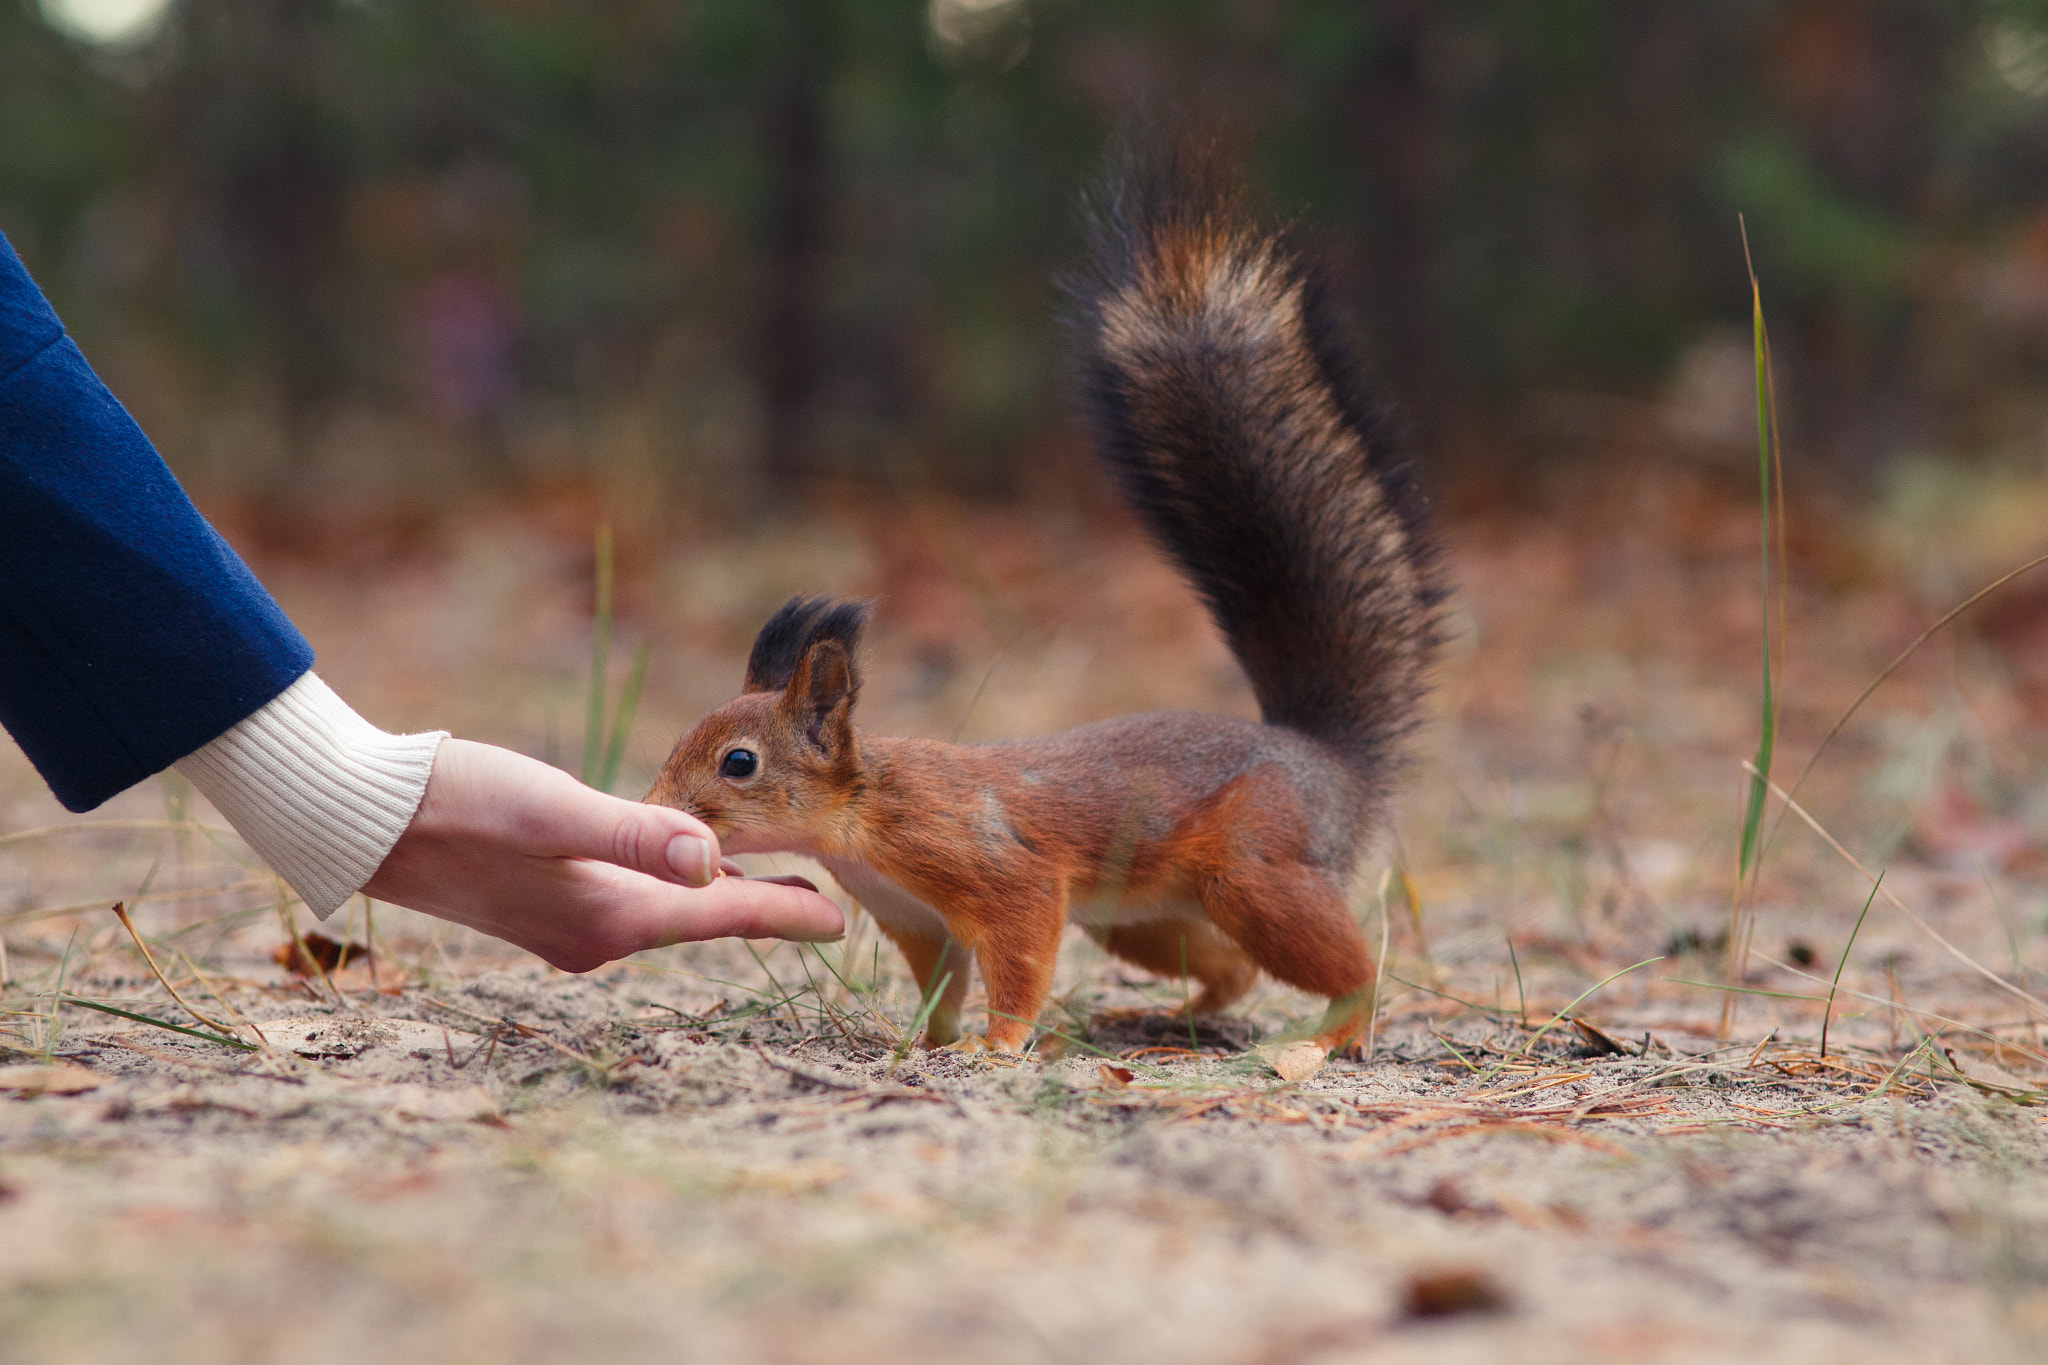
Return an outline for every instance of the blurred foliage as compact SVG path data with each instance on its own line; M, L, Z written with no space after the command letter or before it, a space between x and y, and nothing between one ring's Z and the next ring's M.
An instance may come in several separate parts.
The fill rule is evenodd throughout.
M1738 209L1746 214L1800 439L1855 464L1926 443L2029 445L2044 428L2039 366L2048 354L2048 0L1649 0L928 0L176 0L148 36L99 48L56 30L35 0L0 0L0 226L181 470L285 488L335 430L398 423L403 473L517 478L607 457L623 440L672 475L760 488L811 472L1001 489L1066 427L1057 277L1076 257L1076 199L1114 129L1148 112L1200 111L1229 127L1267 202L1292 219L1367 324L1376 358L1430 432L1511 430L1531 392L1656 393L1697 343L1745 319ZM251 411L267 416L256 456L227 459Z

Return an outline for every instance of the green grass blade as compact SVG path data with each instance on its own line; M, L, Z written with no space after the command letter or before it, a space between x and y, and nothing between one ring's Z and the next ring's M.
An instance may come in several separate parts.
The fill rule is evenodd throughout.
M800 1035L804 1033L804 1027L793 1002L804 992L793 991L783 987L779 980L768 966L762 954L755 950L751 943L742 939L742 945L777 991L783 995L785 1003L788 1003L791 1023L798 1031ZM775 944L770 947L771 952L780 944Z
M1512 942L1512 937L1510 933L1504 935L1510 955L1517 984L1518 994L1519 1017L1523 1028L1527 1027L1527 1013L1526 994L1515 948Z
M891 1062L892 1068L906 1057L924 1030L953 976L952 972L946 972L937 979L921 1004L916 1015L894 1050Z
M1763 838L1763 821L1775 749L1777 711L1775 695L1771 560L1772 556L1774 455L1777 451L1777 426L1768 334L1761 303L1760 287L1749 251L1744 221L1738 216L1752 300L1752 331L1759 452L1761 685L1758 745L1745 798L1738 853L1738 873L1731 904L1725 971L1729 986L1739 985L1746 969L1754 911L1754 896ZM1731 1037L1739 995L1731 993L1724 996L1717 1035Z
M1899 1076L1909 1069L1912 1064L1921 1054L1926 1053L1931 1057L1931 1049L1940 1036L1938 1032L1924 1036L1920 1043L1897 1064L1880 1085L1868 1098L1873 1099L1882 1098L1889 1090Z
M872 1015L890 1030L902 1036L896 1025L877 1006L871 993L865 993L857 986L851 982L834 966L817 945L808 945L824 967L838 983Z
M1448 1039L1431 1030L1430 1036L1442 1044L1461 1062L1466 1065L1470 1072L1477 1073L1480 1069L1479 1065L1470 1059Z
M208 1031L172 1024L148 1016L66 993L63 998L67 1003L149 1025L161 1029L182 1034L242 1050L257 1051L256 1045Z
M614 549L610 524L601 524L595 534L594 550L596 583L593 617L593 647L587 705L583 755L580 778L587 785L595 785L604 737L608 664L614 605Z
M1771 391L1767 332L1760 299L1760 290L1752 270L1752 323L1759 450L1761 537L1761 677L1760 734L1755 762L1756 773L1750 782L1741 833L1738 875L1747 878L1757 851L1775 742L1776 714L1773 671L1773 645L1770 615L1772 585L1771 568L1771 535L1773 521L1771 463Z
M1882 883L1885 874L1882 870L1873 885L1841 956L1828 993L1821 1032L1819 1053L1822 1058L1826 1058L1828 1033L1832 1015L1832 1007L1839 985L1839 981L1857 936Z
M636 650L625 681L597 785L600 790L610 793L614 787L622 761L632 721L638 705L651 650L650 643L643 641Z

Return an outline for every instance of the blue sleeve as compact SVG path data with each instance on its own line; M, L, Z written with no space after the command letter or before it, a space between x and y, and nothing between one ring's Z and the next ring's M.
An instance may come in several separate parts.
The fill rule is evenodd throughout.
M0 237L0 720L66 808L85 811L199 748L270 701L312 666L311 648L239 558L196 510L141 430L92 371L4 237Z

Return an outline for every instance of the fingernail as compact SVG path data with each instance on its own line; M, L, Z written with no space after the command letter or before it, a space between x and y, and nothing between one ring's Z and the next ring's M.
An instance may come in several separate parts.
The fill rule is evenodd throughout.
M671 870L687 884L694 886L709 885L715 875L711 846L705 839L690 834L679 834L670 840L665 849L666 861Z

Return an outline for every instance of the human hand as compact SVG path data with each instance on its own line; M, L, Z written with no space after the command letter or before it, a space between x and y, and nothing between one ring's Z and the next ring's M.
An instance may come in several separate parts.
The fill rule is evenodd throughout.
M800 877L745 878L720 860L716 837L702 822L679 810L627 801L597 792L547 764L492 746L450 738L441 742L419 811L363 891L368 896L472 927L525 948L565 971L584 972L640 950L725 936L826 941L845 932L840 910Z

